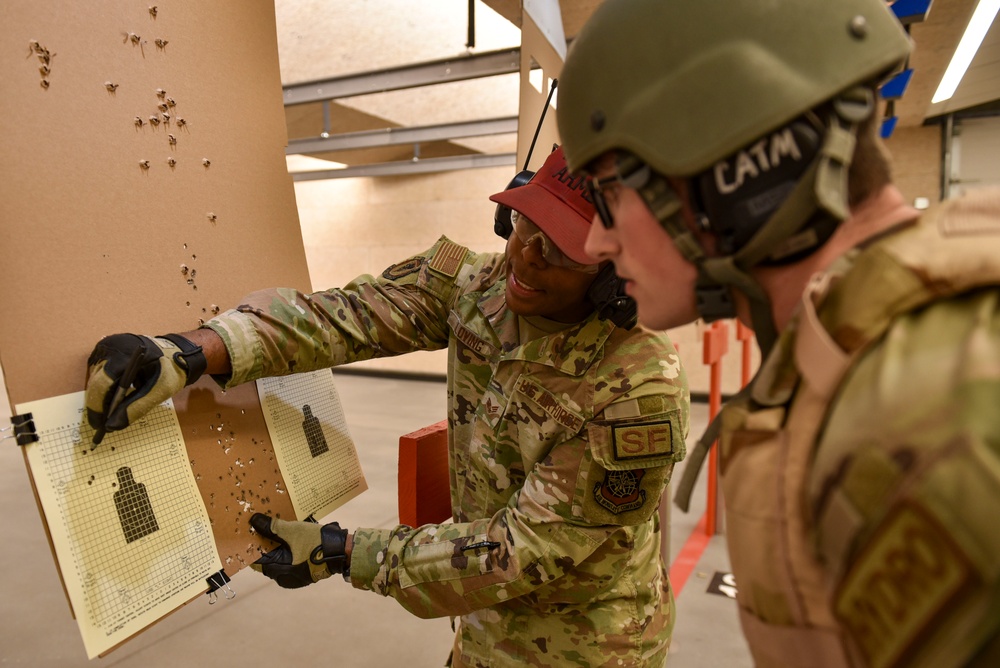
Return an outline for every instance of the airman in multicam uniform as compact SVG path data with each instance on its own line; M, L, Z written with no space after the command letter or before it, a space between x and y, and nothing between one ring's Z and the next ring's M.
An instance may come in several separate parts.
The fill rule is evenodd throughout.
M679 359L668 338L600 317L595 304L583 298L595 281L615 280L610 265L599 266L581 250L593 209L580 180L569 178L561 151L556 151L528 184L493 197L516 212L506 254L476 254L442 236L429 250L388 268L378 277L362 276L344 287L310 295L282 289L253 293L239 306L174 341L153 340L182 371L197 354L168 347L204 341L207 371L227 387L261 377L306 371L418 350L448 348L448 426L453 524L347 529L254 516L253 527L283 544L253 566L286 587L302 586L335 573L347 573L353 586L390 596L418 617L459 617L452 661L453 666L663 666L674 621L674 603L661 554L657 508L675 463L683 457L688 424L688 391ZM105 398L96 388L113 375L124 353L108 351L120 343L104 341L92 356L88 405L101 421ZM208 337L215 337L223 354L213 353ZM230 360L220 373L216 357ZM323 560L308 558L320 546Z
M588 174L602 224L592 226L585 249L597 258L613 260L638 304L639 322L658 329L734 315L753 324L765 359L751 386L724 409L719 422L726 528L742 626L756 665L780 667L1000 665L1000 483L1000 190L984 189L923 215L904 202L878 138L877 86L909 53L908 37L882 0L685 2L681 0L606 0L575 40L560 78L559 124L570 168ZM678 493L689 490L688 479L713 432L692 452Z

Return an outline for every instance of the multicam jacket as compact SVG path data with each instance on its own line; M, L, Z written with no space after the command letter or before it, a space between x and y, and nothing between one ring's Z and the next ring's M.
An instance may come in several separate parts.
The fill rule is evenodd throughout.
M723 411L722 465L727 514L727 538L737 585L741 619L756 665L765 667L932 666L1000 665L1000 463L1000 189L951 202L909 228L883 236L864 249L852 251L809 286L796 319L783 334L756 379L751 398L736 402Z
M663 666L673 624L673 598L661 558L657 507L675 462L683 458L689 407L686 377L668 338L637 329L625 331L593 316L562 331L521 342L518 317L505 307L505 259L499 254L475 254L442 237L429 251L387 268L380 277L362 276L345 287L309 295L281 289L254 293L244 304L207 323L224 338L234 364L229 386L260 377L317 369L374 357L448 347L449 446L453 523L390 529L357 528L351 566L353 586L390 596L419 617L460 616L453 657L454 666Z

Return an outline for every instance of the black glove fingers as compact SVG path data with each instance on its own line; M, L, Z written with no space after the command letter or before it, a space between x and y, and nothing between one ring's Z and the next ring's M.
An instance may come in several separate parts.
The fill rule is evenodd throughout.
M266 514L258 513L254 513L250 519L250 525L257 533L265 537L279 542L285 545L285 541L281 539L278 535L272 532L271 527L272 518Z
M268 568L275 565L282 566L289 566L292 561L292 554L290 549L286 546L282 545L263 554L254 562L263 567L263 572L267 572Z
M280 565L276 564L262 566L262 573L273 580L281 587L287 589L292 589L299 588L313 584L308 563L301 563L293 566L285 564Z

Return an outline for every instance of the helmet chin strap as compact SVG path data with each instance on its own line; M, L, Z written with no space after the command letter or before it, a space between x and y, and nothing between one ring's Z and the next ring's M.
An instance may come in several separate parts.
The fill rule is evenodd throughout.
M708 257L693 233L683 221L681 201L665 177L644 166L650 172L646 182L637 189L650 210L672 238L679 252L698 269L697 293L699 314L708 322L736 316L731 289L736 288L749 300L751 320L762 357L766 358L778 337L769 297L756 279L748 273L754 266L794 261L824 244L843 220L849 216L847 177L854 149L858 125L875 111L874 98L871 88L860 86L844 92L834 100L820 151L783 203L751 239L731 256Z

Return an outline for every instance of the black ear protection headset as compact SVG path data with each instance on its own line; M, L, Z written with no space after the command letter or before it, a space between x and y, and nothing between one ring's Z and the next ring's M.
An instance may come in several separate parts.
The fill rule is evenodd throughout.
M630 329L637 324L637 304L624 290L625 282L617 276L612 263L607 263L598 273L588 289L587 297L595 307L600 318L609 320L619 327ZM520 187L528 183L536 172L527 169L535 144L558 81L553 79L551 88L533 137L523 169L510 181L505 190ZM498 203L494 214L494 232L505 240L509 238L513 231L512 211L510 207Z

